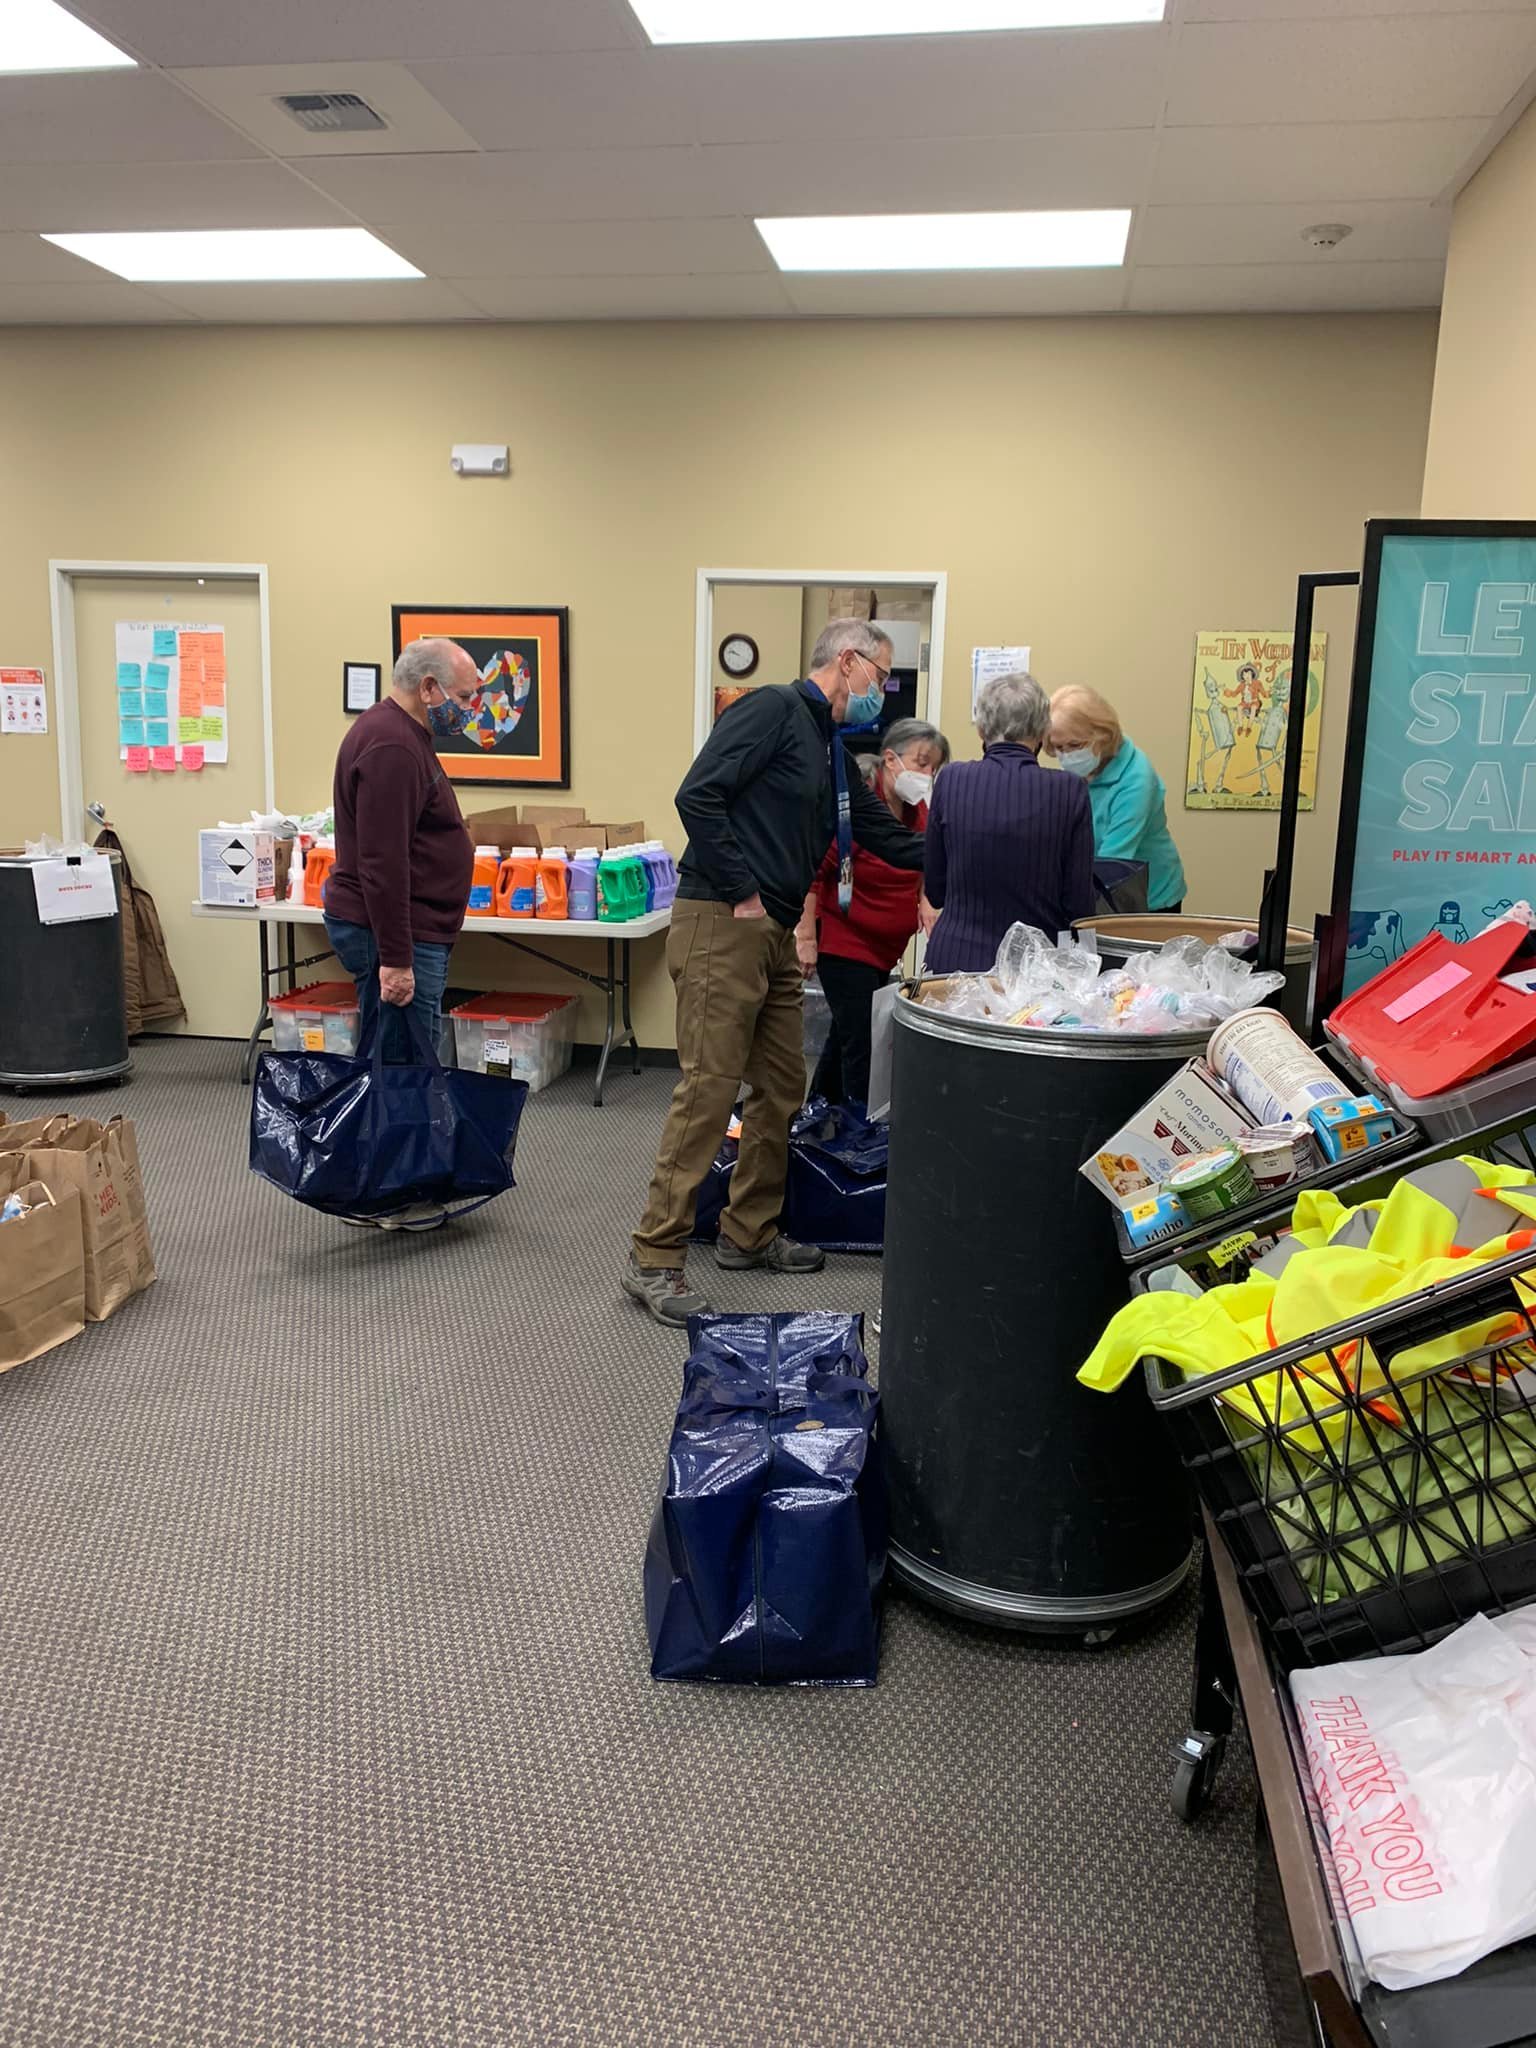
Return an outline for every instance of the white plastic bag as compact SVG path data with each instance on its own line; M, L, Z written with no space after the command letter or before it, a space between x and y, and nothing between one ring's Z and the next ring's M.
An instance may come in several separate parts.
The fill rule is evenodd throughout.
M1334 1904L1346 1912L1367 1972L1386 1989L1402 1990L1454 1975L1490 1952L1536 1931L1536 1608L1510 1616L1474 1619L1426 1652L1296 1671L1290 1681L1316 1800L1332 1847Z

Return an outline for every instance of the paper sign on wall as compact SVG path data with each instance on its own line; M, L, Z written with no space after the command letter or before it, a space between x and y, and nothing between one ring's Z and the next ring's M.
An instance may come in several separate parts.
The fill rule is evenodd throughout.
M162 767L162 752L190 767L183 750L198 749L198 766L228 761L227 667L224 628L211 623L119 622L115 629L120 752L126 762L128 747L146 744L154 750L154 767Z
M48 729L44 672L37 668L0 667L0 733L46 734Z

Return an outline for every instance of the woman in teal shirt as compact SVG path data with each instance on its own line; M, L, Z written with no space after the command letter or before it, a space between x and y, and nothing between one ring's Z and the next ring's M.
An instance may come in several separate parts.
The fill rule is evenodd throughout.
M1167 824L1165 783L1145 754L1124 734L1114 708L1096 690L1077 684L1059 689L1052 697L1049 748L1063 769L1087 779L1093 819L1095 854L1101 859L1144 863L1148 870L1148 908L1156 913L1181 910L1186 886L1180 856Z

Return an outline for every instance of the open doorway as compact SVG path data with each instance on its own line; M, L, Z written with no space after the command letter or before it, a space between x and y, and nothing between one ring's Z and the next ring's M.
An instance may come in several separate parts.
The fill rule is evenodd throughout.
M790 681L806 673L815 639L829 619L846 616L868 617L892 641L893 665L881 727L903 717L919 716L939 724L942 704L942 658L947 576L942 572L879 572L700 570L697 588L695 750L702 745L719 713L747 689ZM849 742L855 751L878 752L879 734Z

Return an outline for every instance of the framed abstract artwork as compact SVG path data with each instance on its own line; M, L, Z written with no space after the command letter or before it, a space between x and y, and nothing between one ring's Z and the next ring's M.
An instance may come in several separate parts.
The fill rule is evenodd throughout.
M433 730L433 745L451 782L500 787L568 788L570 784L568 608L507 605L398 604L392 607L393 648L396 659L407 644L422 637L448 637L465 648L481 673L481 689L465 728L449 735Z

